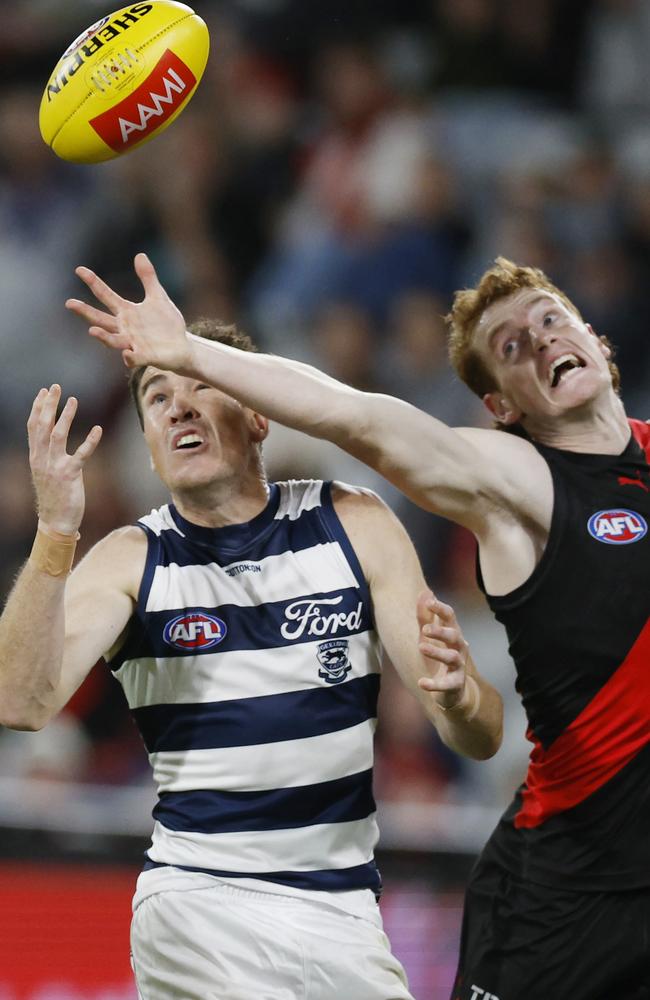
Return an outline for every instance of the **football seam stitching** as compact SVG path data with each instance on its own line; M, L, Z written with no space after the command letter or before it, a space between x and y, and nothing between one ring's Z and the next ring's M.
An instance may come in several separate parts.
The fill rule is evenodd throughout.
M172 28L175 27L190 17L196 16L194 11L190 14L186 14L182 17L168 25L164 30L160 30L145 42L136 48L136 52L140 52L153 43L157 38L166 33ZM87 101L93 96L93 92L89 92L75 109L64 119L49 143L49 147L54 151L53 147L55 140L68 122L77 115Z

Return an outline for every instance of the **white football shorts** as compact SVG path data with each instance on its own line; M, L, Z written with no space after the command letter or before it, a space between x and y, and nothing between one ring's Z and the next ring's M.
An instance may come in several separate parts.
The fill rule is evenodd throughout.
M250 887L252 879L235 883L200 874L164 868L141 874L136 892L131 933L132 962L140 1000L413 1000L402 965L392 954L373 895L369 890L340 894L302 892L274 885L269 890Z

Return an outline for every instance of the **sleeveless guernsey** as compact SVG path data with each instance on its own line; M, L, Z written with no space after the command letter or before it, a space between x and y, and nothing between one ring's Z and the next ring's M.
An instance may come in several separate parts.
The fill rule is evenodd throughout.
M591 890L631 888L650 884L650 518L650 426L631 420L632 437L621 456L580 454L534 445L550 466L554 489L554 508L546 551L529 579L509 595L486 598L497 619L505 625L529 726L528 737L533 745L527 777L487 845L486 853L518 876L545 884Z
M136 609L125 644L110 665L123 689L148 753L158 791L153 838L146 867L165 865L232 878L254 878L306 890L381 889L373 852L378 836L372 788L373 746L380 670L379 647L373 624L369 592L359 563L333 507L330 483L307 481L271 484L268 506L250 522L216 529L197 526L184 519L172 504L153 511L138 522L148 538L148 555Z

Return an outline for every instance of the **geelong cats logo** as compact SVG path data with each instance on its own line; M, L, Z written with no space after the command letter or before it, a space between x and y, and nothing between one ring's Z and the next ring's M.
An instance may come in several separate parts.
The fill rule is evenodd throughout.
M220 643L224 638L227 632L226 623L214 616L197 611L183 614L168 622L163 633L163 638L166 643L176 648L184 650L206 650Z
M588 530L592 537L601 542L609 544L621 545L636 542L643 538L647 532L647 523L641 515L633 511L625 509L611 509L597 512L591 516L588 522Z
M321 667L318 672L320 677L330 684L337 684L343 681L352 668L348 655L348 641L344 639L336 639L320 643L317 647L317 656Z

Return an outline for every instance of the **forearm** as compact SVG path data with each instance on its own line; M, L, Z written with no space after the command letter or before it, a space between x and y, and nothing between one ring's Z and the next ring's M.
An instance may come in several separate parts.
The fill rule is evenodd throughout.
M451 749L463 755L476 760L485 760L495 755L502 742L503 707L500 695L490 684L478 676L471 674L466 677L465 690L457 706L444 710L436 703L428 705L427 712L444 743Z
M20 573L0 619L0 724L14 729L31 730L42 728L55 711L57 690L60 682L65 630L64 598L67 573L53 575L39 566L39 559L32 554Z
M366 414L371 396L344 384L306 364L266 354L251 353L189 334L190 349L180 374L206 382L233 396L242 403L271 419L314 436L325 438L347 449L354 448L357 440L362 448L367 421Z
M468 493L462 469L475 465L475 450L446 425L402 400L386 394L365 392L342 383L307 364L271 355L245 352L230 346L188 334L189 349L184 351L182 364L173 368L181 374L213 385L269 419L316 437L330 441L377 471L421 506L453 517L457 511L459 495L465 499ZM466 517L459 511L458 519L465 524Z

